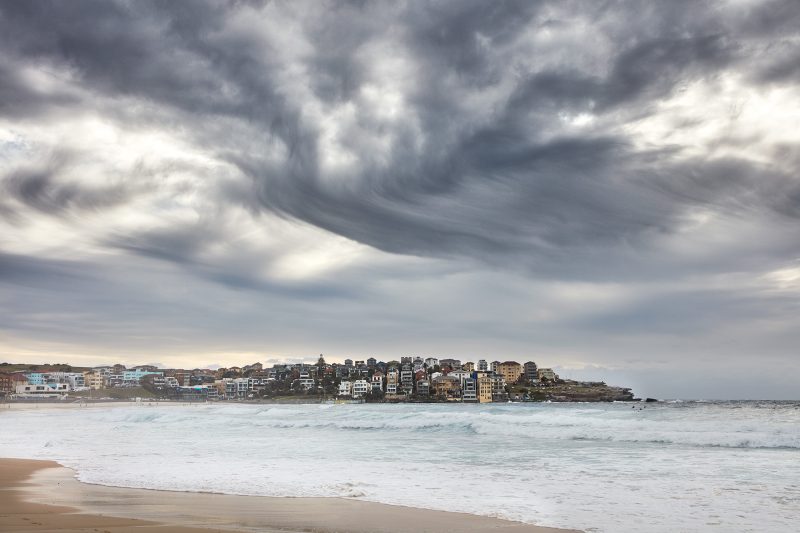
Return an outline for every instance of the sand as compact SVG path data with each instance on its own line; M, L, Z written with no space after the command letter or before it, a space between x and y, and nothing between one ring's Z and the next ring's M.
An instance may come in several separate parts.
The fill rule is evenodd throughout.
M435 511L337 498L278 498L146 490L98 486L78 482L74 477L74 472L54 462L13 459L0 459L0 532L68 532L149 533L158 532L193 533L252 531L271 533L284 532L355 533L466 533L488 532L509 533L568 533L568 530L539 527L515 522L466 514Z

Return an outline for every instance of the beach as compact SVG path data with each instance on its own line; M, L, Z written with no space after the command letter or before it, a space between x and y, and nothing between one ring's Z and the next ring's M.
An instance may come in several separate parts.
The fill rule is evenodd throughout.
M679 402L633 407L627 404L356 405L162 404L117 404L85 408L75 405L8 406L0 411L0 425L11 430L0 432L0 456L53 461L68 468L49 467L36 471L23 491L28 501L74 509L79 513L223 530L365 531L547 531L535 526L607 533L694 531L795 531L800 512L799 411L795 402Z
M432 533L481 532L524 533L568 533L573 530L546 528L486 517L335 498L282 498L150 490L112 487L82 483L74 479L74 472L52 461L16 459L0 459L0 532L46 531L53 532L99 531L112 533L149 532L201 533L209 531L228 532L232 531L350 533L385 532L401 533L424 532Z

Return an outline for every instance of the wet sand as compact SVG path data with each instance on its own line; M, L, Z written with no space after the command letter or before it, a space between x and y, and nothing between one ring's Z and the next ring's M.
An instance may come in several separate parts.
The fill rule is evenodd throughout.
M108 487L81 483L74 478L74 472L54 462L13 459L0 459L0 532L96 532L122 533L145 532L206 533L210 530L228 533L232 531L346 533L470 533L487 532L510 533L567 533L571 530L547 528L493 518L336 498L279 498L162 491Z

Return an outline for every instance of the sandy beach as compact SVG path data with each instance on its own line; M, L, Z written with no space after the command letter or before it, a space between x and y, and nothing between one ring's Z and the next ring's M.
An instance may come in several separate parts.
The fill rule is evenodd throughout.
M0 532L48 531L53 532L101 531L113 533L134 532L157 532L200 533L210 531L232 531L348 533L477 532L528 533L568 533L569 530L540 527L492 518L335 498L276 498L145 490L110 487L81 483L74 478L74 472L54 462L16 459L0 459Z

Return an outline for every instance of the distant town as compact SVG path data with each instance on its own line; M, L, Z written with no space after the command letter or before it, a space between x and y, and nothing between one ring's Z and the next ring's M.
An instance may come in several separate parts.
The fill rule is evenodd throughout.
M188 401L216 401L399 402L453 402L474 403L540 401L630 401L635 399L630 389L610 386L603 382L584 382L562 379L550 368L539 367L535 362L495 361L479 360L475 362L446 358L403 357L398 361L383 362L371 357L365 360L346 359L343 363L328 363L321 354L316 363L275 364L268 368L258 362L241 367L180 369L141 365L128 368L121 364L93 367L74 367L66 364L38 365L0 363L0 397L10 401L32 401L41 399L126 400L156 399Z

